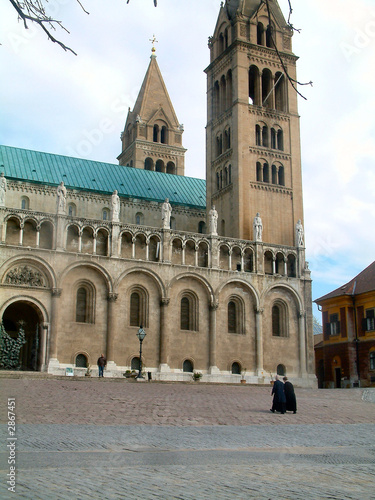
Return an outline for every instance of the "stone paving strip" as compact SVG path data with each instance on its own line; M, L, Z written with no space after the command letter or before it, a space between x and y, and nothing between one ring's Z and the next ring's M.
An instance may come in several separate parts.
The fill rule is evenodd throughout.
M0 441L0 499L61 500L105 498L111 500L141 498L145 500L298 500L302 499L375 500L375 420L374 389L336 390L304 390L296 388L298 414L272 414L269 410L271 400L269 387L218 386L195 383L187 384L131 383L107 380L31 380L21 379L0 379ZM7 490L8 465L6 403L8 397L16 397L17 473L15 494Z

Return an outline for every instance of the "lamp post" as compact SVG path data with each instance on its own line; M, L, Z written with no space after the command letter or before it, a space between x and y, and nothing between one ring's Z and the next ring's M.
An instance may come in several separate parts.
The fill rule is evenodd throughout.
M140 348L139 365L139 372L136 378L139 379L144 379L144 377L142 375L142 344L144 339L146 335L146 333L141 325L137 333L137 336L139 340L140 344Z

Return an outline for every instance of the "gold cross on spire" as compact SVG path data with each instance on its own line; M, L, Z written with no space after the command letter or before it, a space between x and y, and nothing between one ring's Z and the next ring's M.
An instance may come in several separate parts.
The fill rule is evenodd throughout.
M155 35L153 35L153 37L148 41L152 42L152 52L154 55L156 51L155 44L155 43L159 43L158 42L156 39Z

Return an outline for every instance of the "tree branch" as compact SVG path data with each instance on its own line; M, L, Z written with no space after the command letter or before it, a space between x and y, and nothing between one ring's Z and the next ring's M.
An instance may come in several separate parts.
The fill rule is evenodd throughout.
M273 36L272 21L270 8L269 4L269 0L264 0L266 4L268 15L270 34L273 46L280 61L285 74L294 90L304 99L307 100L307 98L302 95L298 90L295 84L300 85L313 85L312 81L306 83L302 83L294 79L290 76L283 60L280 53L277 48L276 43ZM300 30L296 30L290 23L290 17L292 13L291 0L288 0L290 11L289 10L288 25L293 30L300 32Z

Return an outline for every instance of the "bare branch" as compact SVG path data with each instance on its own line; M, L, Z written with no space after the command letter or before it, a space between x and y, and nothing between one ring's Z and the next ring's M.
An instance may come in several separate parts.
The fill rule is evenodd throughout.
M51 30L56 30L56 25L68 33L70 33L63 25L61 21L52 18L47 15L42 0L26 0L22 1L18 0L9 0L12 5L18 14L19 19L23 20L24 28L28 29L27 21L33 22L40 26L41 28L46 34L50 41L57 44L66 51L69 51L75 55L78 55L75 51L56 38L51 34ZM82 9L86 14L90 14L84 8L80 0L76 0Z
M300 85L313 85L312 81L306 83L302 83L294 79L290 76L283 60L280 53L277 48L276 43L273 36L272 23L271 13L269 4L269 0L264 0L266 4L268 15L270 34L273 46L280 61L285 74L294 90L304 99L307 100L307 98L302 95L298 90L295 84ZM288 20L288 26L292 29L299 32L301 30L296 30L289 22L292 11L291 0L288 0L289 5L290 9Z

